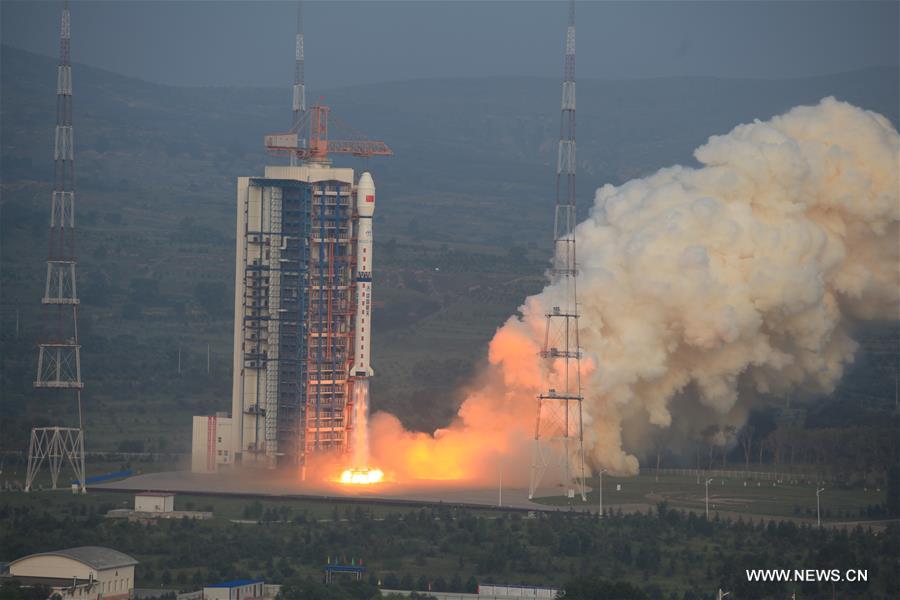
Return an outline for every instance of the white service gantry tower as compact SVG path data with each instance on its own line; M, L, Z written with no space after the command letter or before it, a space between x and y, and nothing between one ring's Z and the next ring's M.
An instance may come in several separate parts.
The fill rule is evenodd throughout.
M76 285L74 144L72 118L72 69L70 57L70 11L66 0L61 11L60 58L57 70L57 108L54 155L54 184L51 197L50 234L45 286L42 302L46 310L44 339L39 343L37 373L34 388L53 390L62 395L73 394L77 413L77 427L54 426L32 428L30 439L25 491L31 491L44 462L49 464L51 485L56 490L62 465L68 461L76 476L72 488L82 493L86 492L85 479L84 436L81 392L83 388L77 320L78 297Z
M546 315L545 337L541 353L545 360L546 388L537 398L537 414L529 492L529 499L534 497L547 470L561 468L563 485L569 498L577 494L586 502L585 465L582 414L583 399L580 370L581 350L579 340L575 227L577 222L575 178L576 168L575 117L575 19L574 0L570 0L565 55L565 71L562 92L560 137L558 150L552 279L554 294L552 306Z
M372 222L375 206L375 185L370 172L363 172L355 182L353 168L332 166L331 155L344 153L363 158L392 155L391 149L382 141L369 140L332 117L329 107L318 103L308 108L305 99L303 20L302 5L298 2L291 131L265 136L264 144L272 154L289 155L291 166L267 166L263 177L238 178L238 216L235 303L235 346L231 425L232 461L243 465L305 466L309 456L322 452L349 452L354 444L353 428L364 426L358 415L365 412L370 376L373 243Z

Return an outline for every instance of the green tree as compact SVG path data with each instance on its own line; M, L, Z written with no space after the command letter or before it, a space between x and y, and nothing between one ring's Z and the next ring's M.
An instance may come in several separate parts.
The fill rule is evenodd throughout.
M50 597L50 588L44 585L22 586L18 580L12 579L6 579L0 586L0 598L7 600L45 600Z
M887 489L886 508L888 515L895 517L900 516L900 463L896 463L889 469L887 477Z
M220 316L226 313L229 303L230 298L226 284L220 281L200 281L195 285L194 292L194 297L199 306L203 308L210 316Z
M281 590L279 596L280 600L343 600L349 597L339 585L330 586L308 579L306 580L296 581L285 584Z
M131 301L139 305L145 305L152 304L159 299L159 282L151 278L132 278L129 283L130 297Z
M478 581L474 576L470 576L466 583L465 588L465 592L470 593L477 593L478 589Z
M594 576L579 576L566 583L559 597L566 600L593 600L609 598L619 600L649 600L647 594L631 584L620 581L610 581Z

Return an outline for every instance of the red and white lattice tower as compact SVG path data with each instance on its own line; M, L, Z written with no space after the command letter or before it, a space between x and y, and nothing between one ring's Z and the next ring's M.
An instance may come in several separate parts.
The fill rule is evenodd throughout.
M306 113L304 40L303 27L302 0L297 2L297 25L295 43L295 63L292 104L292 130L297 130L303 121ZM291 165L296 167L299 158L293 152L290 156ZM304 139L301 137L297 140L302 144Z
M566 35L565 72L562 89L561 126L558 150L552 279L553 303L546 316L546 329L541 355L545 360L546 386L537 399L537 414L529 492L529 498L533 498L548 470L559 470L566 495L573 499L576 493L586 501L582 409L583 399L580 375L580 350L576 285L577 274L575 228L576 221L575 62L575 21L574 0L570 0L568 26Z
M77 322L78 298L76 284L74 144L72 117L72 69L70 57L70 14L67 0L62 7L60 37L60 57L57 74L57 109L54 152L54 182L51 199L49 248L46 272L46 280L42 301L45 308L45 336L39 344L37 372L33 387L48 389L74 398L77 415L77 427L61 426L33 428L30 441L25 491L33 489L36 477L45 461L49 465L52 488L56 489L62 465L67 462L74 471L77 490L85 493L84 433L81 392L83 388Z

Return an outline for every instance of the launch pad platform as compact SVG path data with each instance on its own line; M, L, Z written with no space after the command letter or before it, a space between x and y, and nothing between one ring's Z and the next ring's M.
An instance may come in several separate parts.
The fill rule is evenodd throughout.
M505 488L501 489L468 485L461 485L457 482L434 482L388 483L361 486L290 480L282 472L274 471L263 472L254 470L246 472L195 473L187 471L173 471L142 474L122 480L89 486L89 491L139 492L148 490L198 495L246 497L280 499L335 500L354 502L420 506L449 506L469 508L499 508L518 511L597 511L597 505L585 504L578 499L572 499L569 506L550 506L529 500L527 488Z

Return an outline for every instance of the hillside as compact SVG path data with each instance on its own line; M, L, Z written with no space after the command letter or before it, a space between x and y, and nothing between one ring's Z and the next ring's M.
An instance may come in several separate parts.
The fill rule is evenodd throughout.
M187 449L190 414L229 408L235 176L259 173L267 159L261 147L262 134L284 130L289 119L289 89L178 88L150 83L78 64L74 68L82 338L90 439L99 440L93 448ZM370 163L381 195L375 222L377 266L374 405L400 413L411 427L431 428L445 423L454 414L457 390L484 358L486 341L526 295L539 290L548 252L558 122L559 82L551 79L499 78L410 81L342 88L320 92L342 121L394 147L395 157ZM579 202L586 213L595 188L607 182L619 183L676 162L692 162L691 151L710 135L832 94L898 121L897 71L888 68L795 80L732 80L709 78L579 82ZM4 46L0 52L0 236L0 338L3 447L24 448L25 423L45 420L64 407L39 401L31 386L46 236L55 98L55 60ZM206 373L206 344L212 348L211 373Z

